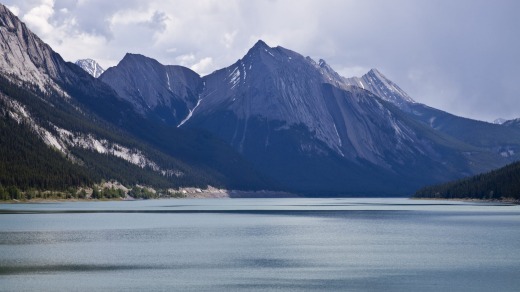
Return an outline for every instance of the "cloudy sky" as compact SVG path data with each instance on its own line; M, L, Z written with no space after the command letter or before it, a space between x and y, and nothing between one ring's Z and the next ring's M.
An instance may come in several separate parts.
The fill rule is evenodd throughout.
M184 65L203 75L231 64L243 56L259 38L271 46L283 46L315 59L323 58L337 71L345 77L360 76L372 68L377 68L411 95L416 101L463 116L490 121L496 118L520 118L520 1L516 0L330 0L174 0L4 0L3 2L36 33L68 61L84 58L94 58L105 68L116 65L126 52L139 53L156 59L162 63Z

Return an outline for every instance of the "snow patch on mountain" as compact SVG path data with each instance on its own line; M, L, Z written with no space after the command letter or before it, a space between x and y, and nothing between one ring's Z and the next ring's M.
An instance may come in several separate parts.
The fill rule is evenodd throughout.
M239 83L240 79L240 72L239 67L236 67L229 76L230 78L229 84L230 83L232 85L231 89L235 88L235 86Z

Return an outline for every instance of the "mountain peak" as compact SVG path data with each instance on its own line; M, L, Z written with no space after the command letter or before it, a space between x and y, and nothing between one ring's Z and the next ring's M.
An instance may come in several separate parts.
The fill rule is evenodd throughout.
M75 64L82 68L84 70L88 73L95 78L97 78L105 71L95 60L88 58L86 59L81 59L76 61Z
M108 84L116 91L121 98L131 103L136 111L144 115L148 115L163 121L169 125L177 125L188 116L189 112L196 104L198 100L198 92L202 86L202 80L198 74L188 68L175 65L164 65L152 58L139 54L127 53L119 63L114 67L109 68L99 79Z
M12 28L14 27L14 23L12 20L13 18L17 18L8 8L0 3L0 24L3 26Z
M265 43L264 41L260 40L258 40L253 47L251 47L246 55L250 55L251 53L265 51L265 52L269 52L272 51L272 48Z
M377 69L373 68L361 77L343 78L344 82L349 85L360 87L371 92L384 100L392 103L401 109L407 111L409 110L409 103L416 103L411 97L396 84L390 80Z
M366 74L366 76L369 76L374 77L380 80L387 82L391 82L388 78L377 69L375 68L371 68Z
M373 68L369 70L368 74L373 74L381 76L385 77L384 76L378 69L374 68Z
M507 120L503 118L498 118L494 120L493 123L494 124L502 125L503 124L506 122L507 122Z
M120 61L125 61L137 59L147 59L149 58L141 54L130 53L126 53L122 60Z
M366 74L361 78L368 82L366 83L371 83L376 86L372 86L375 94L378 95L384 99L398 105L402 103L414 103L415 101L405 92L396 84L390 80L377 69L373 68Z
M270 47L262 40L258 40L253 47L254 48L266 48L270 49L272 47Z
M128 66L134 64L150 64L154 66L162 67L163 65L156 60L152 58L145 56L141 54L130 53L126 53L125 55L118 64L117 66L121 65Z

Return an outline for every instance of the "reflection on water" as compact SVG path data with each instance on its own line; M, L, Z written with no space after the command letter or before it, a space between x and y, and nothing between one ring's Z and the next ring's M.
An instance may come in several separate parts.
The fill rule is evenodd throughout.
M396 291L518 291L520 286L520 207L510 205L393 199L292 199L174 200L0 205L0 290L94 290L261 291L362 291L373 290Z

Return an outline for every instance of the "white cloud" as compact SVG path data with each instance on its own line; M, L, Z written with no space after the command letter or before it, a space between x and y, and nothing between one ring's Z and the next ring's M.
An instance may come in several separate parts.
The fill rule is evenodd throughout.
M225 47L228 48L228 49L233 47L234 41L236 36L238 32L237 30L232 31L234 32L229 32L224 34L223 39L224 40L222 40Z
M153 11L149 10L140 10L128 9L119 11L112 15L110 19L111 25L124 25L142 23L147 21L153 16Z
M21 9L17 6L13 5L11 6L6 6L14 15L19 16L20 10Z
M47 35L53 32L54 28L49 22L49 20L54 13L54 8L53 10L54 2L51 0L42 0L39 4L31 9L25 14L23 15L22 20L27 23L27 25L33 29L35 33L40 34Z
M213 66L213 61L211 57L207 57L203 58L195 64L190 67L192 70L198 73L202 76L206 75L206 74L210 73L210 71Z
M360 77L365 74L371 69L367 67L357 66L353 66L351 67L346 67L334 68L341 76L346 77Z
M175 59L179 65L186 66L190 66L195 60L196 59L194 54L190 53L190 54L181 55L176 57Z

